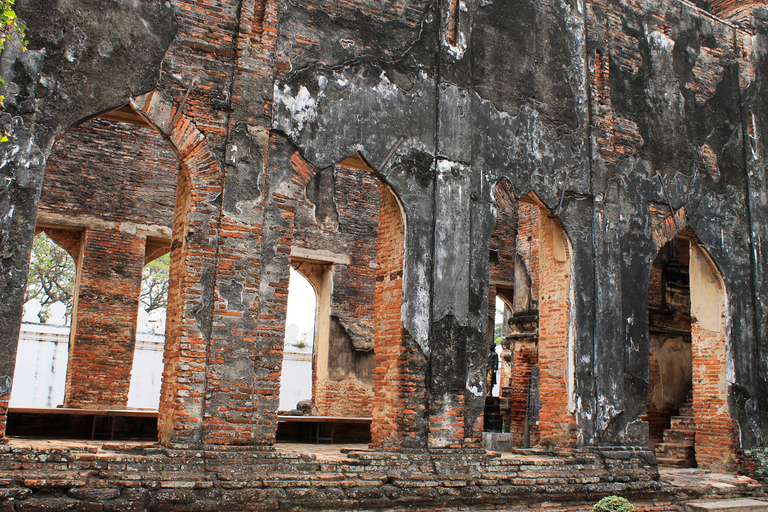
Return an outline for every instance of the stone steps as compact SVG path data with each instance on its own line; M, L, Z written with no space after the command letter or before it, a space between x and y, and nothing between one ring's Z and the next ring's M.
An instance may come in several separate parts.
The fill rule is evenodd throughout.
M690 460L695 458L694 446L693 443L660 443L656 445L656 454L657 458L663 458L667 459L672 458Z
M685 503L685 512L768 512L768 503L763 501L745 498L745 499L708 501L693 501Z
M661 457L657 456L657 462L659 466L669 468L688 468L695 467L695 463L691 467L691 463L685 459L681 459L673 457Z
M671 418L670 423L670 428L663 432L663 442L656 445L655 450L658 464L665 467L686 468L696 467L695 454L695 433L692 403L689 401L680 405L678 415Z
M673 443L686 444L690 443L692 446L694 443L695 433L695 429L685 429L681 428L679 429L669 429L664 431L663 438L663 443Z
M681 430L689 430L694 428L694 418L691 416L672 416L670 423L670 429Z

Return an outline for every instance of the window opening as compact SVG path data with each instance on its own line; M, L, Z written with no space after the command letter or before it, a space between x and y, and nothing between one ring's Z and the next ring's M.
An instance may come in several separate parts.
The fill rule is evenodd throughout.
M141 292L136 331L136 340L127 406L131 408L157 410L159 405L163 370L163 354L165 338L166 311L168 299L168 288L170 268L170 254L166 253L145 265L142 274Z
M10 407L57 407L63 403L72 310L76 278L76 264L74 258L55 242L45 233L41 232L35 237L30 262L30 267L25 299L24 312L16 357L14 383L9 403Z
M302 408L302 413L311 411L311 405L313 382L313 359L317 318L317 295L314 288L307 278L293 268L290 268L289 287L287 303L283 359L280 387L280 410L287 414Z

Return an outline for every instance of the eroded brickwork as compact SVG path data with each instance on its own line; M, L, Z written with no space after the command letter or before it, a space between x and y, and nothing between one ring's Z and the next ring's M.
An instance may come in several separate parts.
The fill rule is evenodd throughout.
M397 199L383 182L379 189L380 200L375 305L377 323L374 338L374 400L372 409L373 423L371 429L372 444L379 447L418 446L422 442L419 438L423 433L424 400L425 392L423 379L424 361L423 355L403 327L401 317L404 245L405 232L400 208Z
M349 264L333 264L329 319L320 320L331 322L327 339L316 339L316 343L327 344L328 348L315 352L328 357L321 365L322 374L316 371L313 377L314 404L319 414L341 416L370 416L373 387L373 343L375 324L375 310L373 306L379 218L379 180L370 169L348 167L342 163L321 171L311 180L305 193L306 200L300 201L297 207L294 246L307 249L329 251L349 258Z
M729 414L726 365L728 358L728 348L726 344L725 296L720 273L710 258L696 242L692 241L690 245L691 301L692 321L691 325L692 345L693 410L696 430L695 439L696 461L700 467L731 471L736 467L736 446L737 426Z
M65 406L80 408L125 408L131 370L146 236L152 236L156 244L165 245L170 232L175 200L178 161L172 149L160 135L149 127L96 118L75 127L59 140L49 160L40 200L38 223L76 259L78 270L65 401ZM78 241L68 240L71 228L78 234Z
M289 269L293 248L322 249L349 256L365 278L337 294L337 331L354 356L332 388L315 385L318 404L338 403L343 393L350 408L363 410L370 397L366 371L373 369L375 447L466 448L475 445L488 339L488 306L524 268L530 283L512 288L512 302L522 296L520 312L530 313L534 343L520 352L511 387L519 404L532 365L539 366L541 413L534 443L639 446L646 442L643 418L662 361L648 337L648 305L643 290L657 249L690 223L722 273L719 328L703 315L693 315L694 390L703 466L726 467L732 459L714 452L717 441L737 449L729 421L737 421L742 448L766 439L762 418L766 411L764 338L766 333L764 219L764 56L751 45L767 33L763 11L752 2L710 2L711 10L735 21L754 16L743 28L726 24L686 3L590 0L581 11L574 3L435 2L285 2L254 0L144 2L121 3L122 23L155 60L144 62L112 26L109 7L88 4L97 14L78 23L67 3L25 2L34 35L33 50L15 63L5 119L15 135L7 147L0 203L0 235L28 253L46 153L71 123L129 102L158 130L178 156L181 172L176 203L163 197L165 228L173 221L169 319L159 436L165 445L191 448L274 443ZM315 229L333 231L361 212L344 206L365 204L365 224L346 231L350 244L325 236L325 248L302 242L303 196L312 178L353 154L394 192L372 200L377 181L355 180L341 168L334 193L335 216L313 210ZM10 318L20 317L25 258L6 250L0 263L8 288ZM525 202L496 232L488 196L503 177ZM114 222L126 222L134 212L118 204ZM0 316L3 339L19 325ZM110 124L93 121L91 134ZM734 368L726 383L724 360ZM125 73L108 66L126 61ZM364 237L377 225L378 237Z
M116 230L89 229L84 232L75 304L73 308L72 337L70 344L66 390L64 407L106 409L125 409L127 401L135 341L137 316L143 266L144 240L134 235Z
M575 442L575 419L572 413L574 407L570 399L573 361L571 341L569 299L571 287L571 272L569 243L560 223L542 211L539 217L539 321L538 364L540 373L539 398L542 404L539 419L538 431L540 442L549 445L567 445Z
M512 442L514 446L524 446L524 439L526 416L529 404L528 399L530 391L530 380L532 368L538 364L538 347L536 341L525 341L521 342L514 342L511 347L511 358L512 370L508 387L502 388L502 395L510 399L510 414L504 419L507 430L512 434ZM536 445L538 436L535 422L530 422L529 427L529 445Z
M170 228L173 216L178 170L178 160L172 149L159 133L148 127L96 118L70 129L56 144L48 162L40 200L38 215L46 222L65 225L75 222L85 226L93 220Z

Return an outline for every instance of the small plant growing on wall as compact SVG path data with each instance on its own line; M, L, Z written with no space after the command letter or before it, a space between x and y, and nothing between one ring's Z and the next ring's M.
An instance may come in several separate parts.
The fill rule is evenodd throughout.
M4 49L6 43L13 43L20 47L22 51L26 49L28 42L25 37L26 26L18 19L13 7L16 0L0 0L0 50ZM7 142L9 133L6 130L0 133L0 142ZM5 94L0 94L0 108L4 107ZM5 85L4 79L0 75L0 85Z
M614 495L610 495L600 500L592 507L592 512L634 512L635 510L632 504L626 499L622 497Z

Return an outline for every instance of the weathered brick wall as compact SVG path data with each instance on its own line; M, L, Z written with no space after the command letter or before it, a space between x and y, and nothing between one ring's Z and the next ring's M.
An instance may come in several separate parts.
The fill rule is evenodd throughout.
M223 443L270 443L273 428L289 256L297 194L307 183L285 178L286 162L265 162L274 65L290 67L286 56L270 54L277 28L277 2L228 0L202 10L196 1L175 1L181 29L162 69L162 106L151 119L170 139L190 177L187 196L181 198L176 216L171 322L167 358L170 367L163 393L162 436L164 441ZM588 4L588 29L609 41L607 47L589 48L590 80L598 148L595 169L629 155L634 156L651 140L637 118L619 101L620 91L611 87L657 73L642 67L648 62L641 50L647 44L629 33L619 8L645 13L643 2L593 2ZM417 26L421 12L415 4L398 3L384 7L361 1L304 3L290 13L304 9L319 22L344 24L351 19L365 28L367 16ZM723 55L720 47L700 50L700 65L692 66L690 81L681 86L698 107L716 92ZM394 338L409 360L396 359L396 370L410 378L408 395L419 405L420 379L427 374L418 351L401 326ZM282 24L296 54L310 55L329 40L322 30L292 33L302 22ZM517 245L534 277L532 294L535 300L545 300L546 284L539 280L537 245L521 232L524 240ZM664 45L666 7L659 4L657 12L647 14L648 26ZM682 152L702 156L702 169L717 169L711 155L721 156L722 146L699 145L698 151ZM194 85L178 126L168 124L190 82ZM459 416L443 418L446 433L465 421ZM419 410L400 408L417 418L411 426L401 421L417 437ZM565 202L591 197L581 185ZM304 144L295 136L290 141L276 135L274 145ZM595 22L595 7L610 11L605 20ZM446 411L462 411L462 398L446 405ZM690 163L670 158L668 165L691 169ZM236 148L247 147L250 160L240 160ZM577 83L578 70L572 70L565 88ZM533 103L513 106L515 111L540 108ZM341 46L357 47L358 39L342 39ZM448 30L457 37L459 12ZM600 175L595 184L613 183L612 178ZM377 302L382 300L380 291L394 292L382 284L377 289ZM385 299L393 306L401 303L392 294ZM149 115L153 107L145 104L140 109ZM604 287L601 275L590 281ZM222 169L227 169L225 191ZM406 94L392 87L393 95ZM485 300L478 307L482 317ZM392 358L403 357L393 349ZM623 379L623 365L616 373ZM332 45L340 41L333 33ZM499 103L496 108L513 110ZM680 43L678 53L687 53ZM612 291L609 298L622 297Z
M535 341L513 342L512 351L512 367L511 376L508 387L502 388L502 396L509 398L510 402L510 414L504 420L507 429L512 435L513 446L524 447L524 434L531 373L531 369L538 364L538 347ZM538 440L537 425L533 421L529 426L530 446L534 446Z
M260 176L265 163L268 117L274 63L270 51L274 46L277 2L227 0L202 9L195 0L173 1L180 31L166 56L162 70L160 91L139 107L168 135L191 179L182 233L178 240L180 268L170 270L178 275L178 321L166 344L166 376L161 403L161 439L173 443L238 443L272 442L275 425L272 419L277 402L281 332L256 328L261 321L260 304L261 291L277 298L275 308L284 308L279 296L287 291L279 284L273 291L268 282L261 288L263 204ZM170 122L188 89L190 93L179 123L170 127ZM233 284L244 292L237 306L228 303ZM230 372L230 365L258 366L258 372ZM268 323L276 313L263 307L263 322ZM223 179L224 161L229 161L226 193ZM251 133L245 133L245 123L252 123ZM205 393L207 383L215 392ZM243 151L241 159L235 148ZM208 427L203 429L203 416Z
M404 229L401 211L397 200L387 186L382 183L380 189L379 228L376 277L375 310L377 320L374 339L375 366L373 378L374 384L374 399L372 410L373 421L371 429L372 444L381 447L399 447L422 444L418 436L423 435L423 421L425 402L425 364L423 355L402 325L401 315L404 249Z
M185 253L183 249L185 244L184 229L187 223L187 215L191 194L191 184L187 173L179 173L176 202L173 221L173 238L170 255L168 295L166 311L166 342L164 346L164 370L161 388L161 397L159 410L158 429L160 439L168 439L169 433L181 425L174 425L173 408L166 406L174 401L174 395L179 392L192 394L191 398L199 398L184 382L189 374L180 367L187 362L180 342L183 325L183 275L181 271L184 267Z
M349 265L334 264L330 312L330 340L316 340L329 345L326 375L314 375L314 403L320 415L369 416L371 411L374 325L375 312L373 307L379 214L379 180L370 169L348 167L342 164L320 172L314 179L329 180L317 185L324 188L314 195L309 188L307 192L317 204L301 201L297 204L294 246L325 250L349 256Z
M135 341L136 327L143 264L144 240L134 235L116 230L89 229L84 232L82 254L73 317L64 405L68 407L107 408L126 408Z
M496 218L490 240L490 282L501 282L507 284L506 288L502 283L502 288L509 289L509 283L514 283L514 270L515 256L517 249L516 244L518 225L518 207L509 181L505 179L498 183L494 189L495 210ZM508 300L512 299L510 289ZM489 296L489 301L493 302L494 298Z
M540 208L532 204L519 202L518 210L517 252L525 263L530 278L532 307L535 311L535 306L539 299L540 276L539 261L539 254L540 248L539 237L540 221L539 223L540 212Z
M125 408L133 354L142 269L144 262L145 237L131 233L150 231L161 238L172 224L179 162L172 149L159 133L147 127L95 118L72 128L58 141L48 162L40 200L39 217L56 240L69 231L52 229L50 225L83 229L81 236L82 249L66 247L78 262L78 276L65 401L67 407Z
M752 7L760 5L765 5L765 2L761 0L708 0L709 12L719 17L729 21L740 22L747 22L752 15Z
M319 459L312 456L248 448L228 449L169 450L154 448L133 451L93 452L63 449L38 450L4 446L0 447L0 473L6 477L0 483L0 505L6 510L144 510L223 510L348 509L363 510L408 508L412 510L459 509L485 510L588 511L599 497L618 493L631 501L638 511L674 511L690 497L688 488L672 487L656 480L659 473L645 461L648 454L631 450L563 452L561 458L545 452L501 458L470 450L413 451L400 453L354 452L348 459ZM720 491L718 497L737 497L750 493L746 485Z
M158 422L160 440L166 443L180 445L199 444L202 438L203 400L206 380L205 369L211 325L210 312L212 307L210 289L213 284L213 266L217 250L221 187L221 166L206 144L204 136L186 116L180 115L177 124L170 126L175 112L161 94L155 92L133 99L131 105L167 136L167 140L179 158L179 179L173 221L173 236L169 285L169 304L167 310L167 327L164 360L165 365Z
M326 379L316 382L314 403L319 415L332 416L369 417L371 414L374 391L372 382L367 382L353 375L340 379Z
M147 127L95 118L70 129L58 140L48 161L40 201L39 214L62 216L66 218L79 218L85 223L92 219L115 222L171 227L176 191L178 160L172 149L159 133Z
M539 396L542 406L539 416L538 431L541 443L549 445L567 445L575 442L576 428L572 401L568 395L572 390L570 375L573 360L570 343L570 308L571 270L569 242L560 222L542 210L539 216L539 327L538 364L540 372Z
M736 468L737 425L730 417L728 399L728 386L726 378L726 362L729 354L726 345L725 292L719 271L704 250L696 243L692 241L690 250L691 270L692 345L693 367L693 402L695 433L695 453L698 466L721 471L732 471Z

